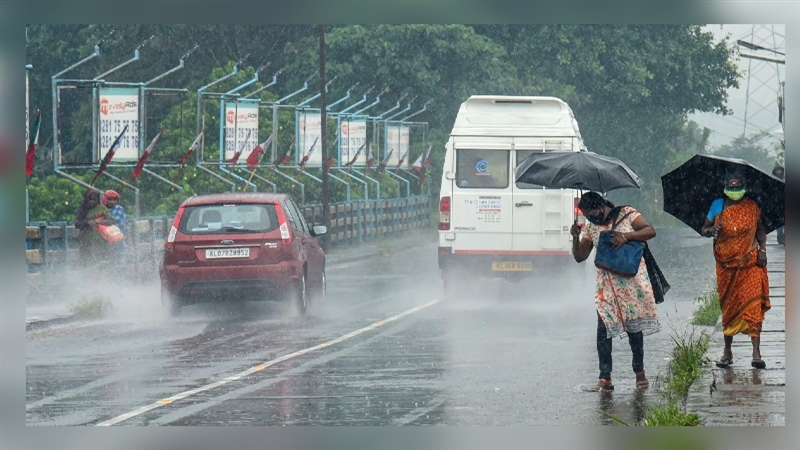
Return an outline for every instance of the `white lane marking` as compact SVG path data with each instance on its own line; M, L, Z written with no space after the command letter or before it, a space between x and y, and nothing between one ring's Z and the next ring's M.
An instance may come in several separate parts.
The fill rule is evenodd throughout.
M115 417L95 425L96 426L111 426L149 411L188 397L226 384L240 379L286 360L312 352L341 342L394 321L440 302L442 300L434 300L383 320L377 321L370 325L346 334L332 340L262 363L242 372L225 378L216 382L177 394L173 396L160 400L132 411Z

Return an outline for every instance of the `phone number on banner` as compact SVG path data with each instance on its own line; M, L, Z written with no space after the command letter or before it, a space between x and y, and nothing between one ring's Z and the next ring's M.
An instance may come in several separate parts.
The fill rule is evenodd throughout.
M125 134L133 134L138 135L138 120L134 119L115 119L111 120L100 120L100 133L121 133L127 124L128 128Z
M138 135L130 135L129 136L127 132L119 141L121 148L138 148ZM117 136L109 135L102 135L100 138L100 144L101 148L109 148L113 143Z

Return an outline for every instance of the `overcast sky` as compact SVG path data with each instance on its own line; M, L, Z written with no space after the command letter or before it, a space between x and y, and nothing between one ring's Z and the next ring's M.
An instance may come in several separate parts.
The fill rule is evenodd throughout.
M690 119L703 126L711 129L710 144L712 148L727 144L745 132L745 120L747 124L746 132L748 136L764 131L777 131L781 129L778 119L778 105L777 100L781 82L785 81L785 65L766 62L749 58L741 57L738 62L740 70L745 73L739 88L730 90L727 105L734 113L730 116L722 116L706 113L689 115ZM785 53L785 28L784 24L766 25L727 25L709 25L705 27L719 39L727 35L734 47L736 40L742 40ZM770 52L739 48L741 52L781 58L785 56ZM771 150L778 142L779 136L762 141L763 146Z

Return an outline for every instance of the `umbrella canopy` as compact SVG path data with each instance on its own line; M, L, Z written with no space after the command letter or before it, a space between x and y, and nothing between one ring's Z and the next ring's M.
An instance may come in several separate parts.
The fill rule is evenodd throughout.
M585 151L579 152L570 152L559 151L553 152L533 153L518 164L515 170L515 181L542 186L548 188L565 188L589 190L599 192L608 192L615 189L629 187L639 188L639 177L622 161L616 158Z
M762 223L768 233L784 225L784 182L768 173L762 171L745 160L707 155L695 155L679 167L661 177L664 201L663 210L682 221L699 233L713 200L724 196L723 191L726 173L737 169L742 175L746 185L747 195L758 203L762 211Z

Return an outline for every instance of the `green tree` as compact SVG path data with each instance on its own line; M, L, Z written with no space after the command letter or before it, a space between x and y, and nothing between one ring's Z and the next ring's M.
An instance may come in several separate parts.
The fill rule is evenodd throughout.
M572 106L589 149L622 158L641 175L647 187L656 186L661 175L693 147L683 140L697 138L697 130L687 130L687 113L706 110L726 114L726 89L737 85L738 74L732 64L733 51L727 42L714 43L711 35L692 25L333 25L327 29L328 63L329 99L340 98L348 88L358 83L357 95L374 85L371 95L380 95L381 104L369 111L372 115L386 110L406 94L414 112L429 99L425 113L414 119L428 122L424 146L433 145L428 181L436 196L443 155L442 149L461 102L473 94L545 95L561 97ZM43 110L37 179L52 173L52 133L51 76L89 55L102 40L101 55L63 76L72 79L90 79L131 58L138 47L142 59L109 76L110 81L146 81L169 70L197 44L182 69L157 82L156 86L186 88L186 94L148 97L147 141L163 126L167 130L147 166L169 180L175 176L174 161L185 152L196 133L197 89L231 72L237 61L239 73L212 89L222 93L252 78L257 67L264 78L251 88L261 87L269 74L283 69L278 84L259 95L264 100L273 100L293 92L309 79L308 96L317 92L318 41L312 25L30 25L27 37L28 62L34 65L31 81L31 108ZM62 91L60 143L66 163L84 162L91 156L91 90L81 89ZM168 210L175 206L167 184L148 174L135 183L140 188L142 213ZM200 107L206 130L204 162L219 161L219 98L209 97ZM217 189L230 190L230 186L203 172L188 168L177 183L188 183L186 193ZM288 110L280 110L278 154L287 148L294 135L294 115ZM260 137L271 133L272 114L262 109ZM298 189L294 184L274 174L268 178L282 189ZM131 167L111 167L109 172L126 180ZM308 183L307 202L314 202L314 183ZM383 198L397 180L381 183ZM332 183L335 199L343 195L336 186ZM260 180L259 189L272 187ZM107 176L98 182L113 184Z
M746 137L740 136L733 140L730 144L721 146L712 153L717 155L745 160L767 173L771 173L775 163L775 158L771 156L767 148L761 145L760 141L766 136L763 132Z

